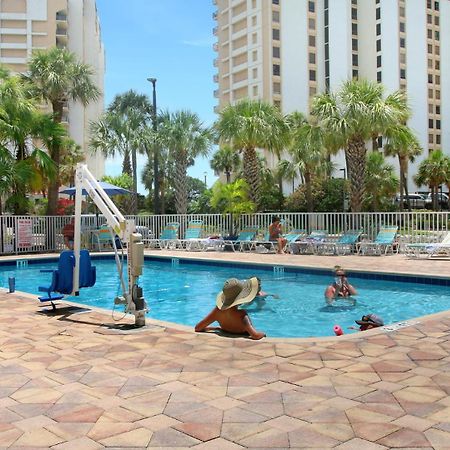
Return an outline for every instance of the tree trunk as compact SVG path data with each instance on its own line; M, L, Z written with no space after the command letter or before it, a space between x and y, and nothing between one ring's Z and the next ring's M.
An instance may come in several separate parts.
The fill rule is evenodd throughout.
M361 212L362 208L363 199L365 191L366 154L365 142L359 137L349 141L345 154L350 183L350 196L351 212Z
M244 177L249 187L249 193L250 199L254 202L258 209L260 205L260 192L261 180L259 167L256 150L255 148L244 148L243 161Z
M122 173L127 175L132 176L132 165L130 159L130 153L128 149L127 149L124 154L124 156L122 164Z
M229 184L231 180L231 172L230 170L226 170L225 172L226 178L226 183Z
M401 212L403 211L404 207L404 181L402 163L402 159L400 155L398 155L399 163L399 170L400 174L399 187L400 199L399 208Z
M160 171L159 174L159 187L160 191L159 195L160 205L160 212L161 214L165 214L165 208L166 204L165 199L165 176L164 172Z
M432 186L432 192L433 206L433 210L436 211L438 210L438 186Z
M132 159L132 172L133 184L132 203L130 208L131 212L131 214L136 215L137 215L138 210L138 206L137 201L138 203L137 194L137 159L136 150L133 146L131 153Z
M312 194L312 184L311 186L312 180L311 174L309 171L305 171L304 175L305 179L306 194L307 210L309 212L313 212L314 208Z
M50 154L55 164L55 171L56 171L54 179L49 182L48 193L47 215L56 215L59 192L60 182L60 168L61 148L57 145L53 145L50 150ZM54 101L52 105L54 121L58 123L62 123L63 106L63 102L59 101Z
M175 193L175 203L177 214L187 214L188 195L187 182L187 170L188 162L184 150L181 154L177 155L176 162Z

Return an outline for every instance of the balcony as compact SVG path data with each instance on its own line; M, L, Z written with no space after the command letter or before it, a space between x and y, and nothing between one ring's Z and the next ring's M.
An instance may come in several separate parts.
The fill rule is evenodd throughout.
M213 20L217 20L218 12L216 11L215 10L212 14L212 16Z
M217 98L218 98L220 93L219 89L215 89L217 90L214 90L214 97Z
M218 31L218 27L217 26L212 29L214 30L212 30L214 35L217 36Z
M219 46L217 42L216 41L213 45L213 50L217 52L219 48Z
M56 36L67 37L67 29L63 28L59 26L58 26L56 30Z
M212 0L213 5L217 5L217 0Z
M218 74L214 74L213 77L213 79L214 83L218 83L219 81L219 76Z
M56 21L67 21L67 15L65 11L58 11L56 14Z
M213 61L213 65L214 67L218 67L219 63L218 58L215 58Z

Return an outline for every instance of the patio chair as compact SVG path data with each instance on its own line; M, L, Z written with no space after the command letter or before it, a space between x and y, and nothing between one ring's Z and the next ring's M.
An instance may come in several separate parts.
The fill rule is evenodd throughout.
M263 241L255 241L253 248L258 252L258 247L266 249L268 251L260 251L260 253L271 253L277 251L277 241L270 241L269 236L270 238L268 231L264 237ZM307 233L305 229L294 229L282 236L287 240L285 248L289 248L289 244L296 241L306 237Z
M316 244L323 242L326 238L328 233L326 230L313 230L309 235L302 239L298 241L290 243L289 246L291 253L295 254L299 254L314 253L314 249Z
M180 246L188 251L202 250L204 247L204 243L203 245L201 237L203 230L203 220L193 220L190 221L186 230L184 239L179 240Z
M398 253L398 246L395 241L397 234L398 226L382 226L376 237L374 241L366 241L360 242L356 244L357 252L358 254L365 255L371 254L376 255L387 255L390 250L393 253Z
M450 232L447 232L444 236L441 242L435 243L411 243L405 245L405 253L407 257L415 258L419 258L423 255L431 259L434 256L450 256Z
M180 241L178 238L178 232L180 224L177 222L166 223L158 239L155 238L151 239L143 239L144 244L149 246L151 248L161 248L159 249L168 248L176 248Z
M236 240L223 240L223 246L230 246L234 252L239 251L243 251L247 249L251 250L255 245L255 237L258 231L258 227L252 227L250 226L240 231Z
M337 240L333 241L328 241L316 243L315 248L316 253L323 255L327 254L332 255L344 255L353 253L356 249L356 245L360 238L363 231L362 229L357 229L355 230L349 230L340 236Z
M102 251L106 249L112 249L113 245L112 244L112 239L111 232L109 226L103 225L97 230L91 231L91 236L93 249L96 245L98 251Z

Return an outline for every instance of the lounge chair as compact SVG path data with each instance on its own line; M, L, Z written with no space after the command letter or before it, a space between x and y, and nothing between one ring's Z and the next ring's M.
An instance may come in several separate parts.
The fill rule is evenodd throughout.
M356 245L363 231L361 228L356 230L348 230L343 234L335 241L328 241L316 243L315 248L316 253L323 255L327 254L336 255L344 255L349 254L354 252L356 248Z
M184 239L180 240L179 239L180 247L185 249L189 251L200 250L204 249L204 244L202 243L203 239L201 239L201 235L203 230L203 220L193 220L190 221L186 230Z
M406 256L413 258L419 258L423 255L431 259L434 256L450 256L450 232L447 232L444 236L441 242L435 243L411 243L405 245L405 252Z
M314 230L306 237L298 241L290 243L289 246L291 253L295 254L299 254L314 253L315 245L322 242L326 239L327 235L327 230Z
M160 235L159 239L143 239L144 244L147 244L150 248L154 247L155 248L176 248L180 241L178 238L178 232L180 224L177 222L172 222L165 225Z
M393 253L398 253L398 245L395 241L398 229L398 226L382 226L376 237L374 241L366 241L360 242L356 244L357 252L358 254L365 255L371 254L374 255L387 255L390 250Z
M255 237L258 231L258 227L247 227L239 232L238 236L236 240L224 240L223 243L224 247L226 246L230 246L234 252L238 250L239 251L243 251L246 249L252 250L255 246Z
M113 249L111 230L108 226L104 225L98 229L91 232L92 245L94 249L96 245L98 251L102 251L106 249Z

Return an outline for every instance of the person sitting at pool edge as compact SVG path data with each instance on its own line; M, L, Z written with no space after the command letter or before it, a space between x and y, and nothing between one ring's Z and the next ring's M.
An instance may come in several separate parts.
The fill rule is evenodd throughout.
M74 227L75 223L74 222L74 218L71 218L71 221L64 226L62 230L62 233L64 237L64 241L67 248L73 250L74 238Z
M282 227L279 216L273 216L271 225L269 227L269 240L277 242L278 249L276 253L283 254L284 252L284 248L287 242L287 241L282 235Z
M348 329L353 329L361 331L364 331L370 329L379 327L384 326L384 322L383 321L380 317L375 314L370 314L362 316L361 320L355 320L355 322L360 326L358 327L360 328L352 326Z
M358 294L356 290L348 281L345 270L339 266L335 266L335 281L330 285L326 288L325 294L326 300L328 304L332 304L334 300L338 297L347 297Z
M248 334L252 339L257 340L261 339L266 336L265 333L257 331L253 326L249 316L245 310L238 309L238 306L252 302L257 295L260 289L260 284L255 276L247 280L239 280L235 278L231 278L225 281L222 291L217 295L216 302L216 307L203 319L195 326L195 332L204 332L218 329L227 332L235 334ZM220 327L210 327L209 325L216 321L219 323Z

